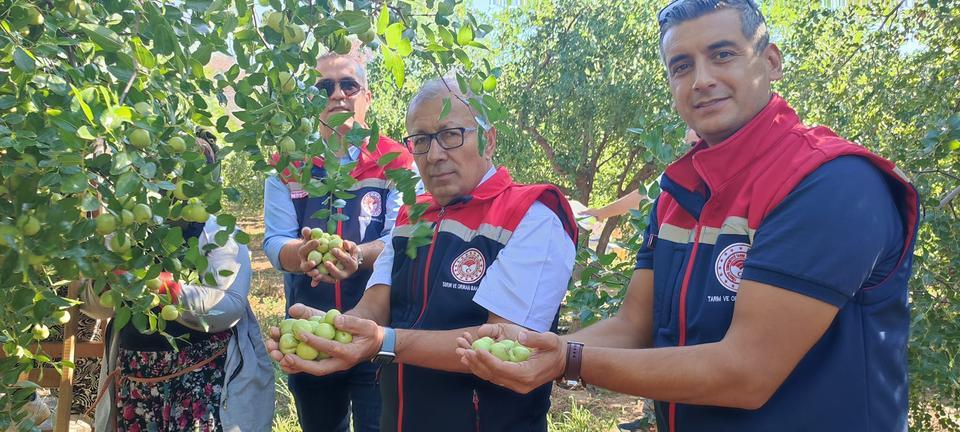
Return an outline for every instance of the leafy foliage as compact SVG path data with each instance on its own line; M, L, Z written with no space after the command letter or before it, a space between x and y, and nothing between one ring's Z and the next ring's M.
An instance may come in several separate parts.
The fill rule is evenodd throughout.
M29 429L18 409L31 390L18 382L20 375L38 365L60 367L38 348L32 329L56 323L53 313L77 303L57 295L56 289L82 279L115 304L115 329L131 323L142 332L164 332L165 322L154 313L158 298L145 285L164 269L185 282L212 283L205 255L194 240L184 242L180 219L203 221L210 212L225 229L215 239L222 245L235 230L235 217L221 212L223 198L240 201L241 191L218 183L219 164L208 165L193 140L197 126L218 134L221 160L248 161L252 178L273 171L267 156L279 152L278 167L291 167L309 192L331 196L327 212L342 204L353 182L350 165L339 166L330 155L345 142L360 145L379 130L375 123L325 142L312 124L326 100L312 84L319 78L313 67L318 56L329 51L348 53L354 36L379 53L394 85L403 86L410 61L423 62L435 75L454 73L465 86L493 74L489 65L472 60L473 53L486 49L480 38L490 30L468 13L456 13L456 0L416 2L348 0L299 1L261 0L259 7L246 0L193 0L171 3L154 0L108 0L92 4L82 0L9 0L0 2L0 236L0 338L4 353L0 366L0 430L12 425ZM498 102L480 87L469 102L482 122L498 122ZM311 155L326 157L330 177L321 182L290 163ZM204 68L215 54L236 59L229 69L210 77ZM410 200L414 199L412 173L390 173ZM278 142L293 140L295 149L279 151ZM236 104L230 118L219 105ZM334 127L346 119L333 117L326 126ZM237 241L246 242L249 236L237 230ZM108 215L98 223L93 215Z

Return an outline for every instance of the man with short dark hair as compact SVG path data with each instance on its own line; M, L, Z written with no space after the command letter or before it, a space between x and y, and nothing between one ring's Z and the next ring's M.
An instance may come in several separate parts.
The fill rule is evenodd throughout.
M469 349L470 333L459 340L461 359L479 376L521 392L558 377L655 399L660 431L905 431L907 427L907 344L909 329L908 284L918 220L918 193L891 163L821 127L805 127L786 101L771 91L771 83L782 77L782 57L778 48L769 42L764 20L756 4L749 0L677 0L659 12L660 46L674 103L681 118L704 140L666 169L626 298L618 315L565 337L531 332L503 324L483 326L478 336L515 337L536 350L527 362L512 365Z

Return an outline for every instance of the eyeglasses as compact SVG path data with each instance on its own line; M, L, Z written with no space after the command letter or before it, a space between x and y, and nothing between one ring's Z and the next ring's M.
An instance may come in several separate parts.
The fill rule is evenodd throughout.
M687 3L687 1L681 0L672 0L658 12L657 16L658 24L662 27L667 17L672 9L677 6ZM756 3L752 0L741 0L742 3L747 5L751 9L759 15L760 11ZM705 1L701 0L696 2L700 5L714 3L718 3L718 1Z
M470 128L458 127L456 128L449 128L443 129L431 134L416 134L405 137L404 142L412 154L417 155L425 154L429 152L431 145L434 140L444 149L448 150L460 147L464 144L464 134L467 132L472 132L477 130L477 128Z
M339 80L327 79L322 79L318 81L315 87L325 93L328 98L335 92L337 87L341 89L346 97L350 97L355 95L361 91L363 87L359 82L351 78L343 78Z

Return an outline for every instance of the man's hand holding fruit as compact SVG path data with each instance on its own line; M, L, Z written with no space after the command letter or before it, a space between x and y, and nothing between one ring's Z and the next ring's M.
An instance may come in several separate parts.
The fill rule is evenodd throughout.
M348 240L344 240L336 234L328 234L317 228L303 228L301 234L303 241L297 251L300 258L300 269L303 273L312 278L311 285L316 286L320 283L331 283L348 278L359 269L361 249L357 244Z
M278 362L285 373L294 373L305 372L313 375L320 376L348 369L358 363L367 361L377 353L382 343L383 329L373 321L353 316L343 315L336 309L325 312L299 304L294 304L289 311L291 318L281 322L280 327L271 327L267 348L272 359Z

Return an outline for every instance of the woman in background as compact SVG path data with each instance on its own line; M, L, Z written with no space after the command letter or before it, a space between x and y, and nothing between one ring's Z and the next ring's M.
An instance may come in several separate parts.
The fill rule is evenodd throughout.
M178 431L187 430L212 431L270 431L274 409L274 374L262 341L258 324L247 300L251 275L250 251L231 236L226 243L207 252L208 268L217 282L213 285L179 284L167 273L162 273L160 279L164 281L159 293L168 296L183 309L178 319L167 322L165 332L178 338L177 351L160 333L142 334L130 323L116 333L108 329L104 366L101 371L101 395L96 407L95 424L96 431ZM195 237L202 252L221 228L212 216L204 223L179 221L185 241ZM85 312L105 318L113 314L113 309L104 307L91 287L83 295ZM198 134L198 143L209 164L215 162L215 152L210 144L211 136Z

